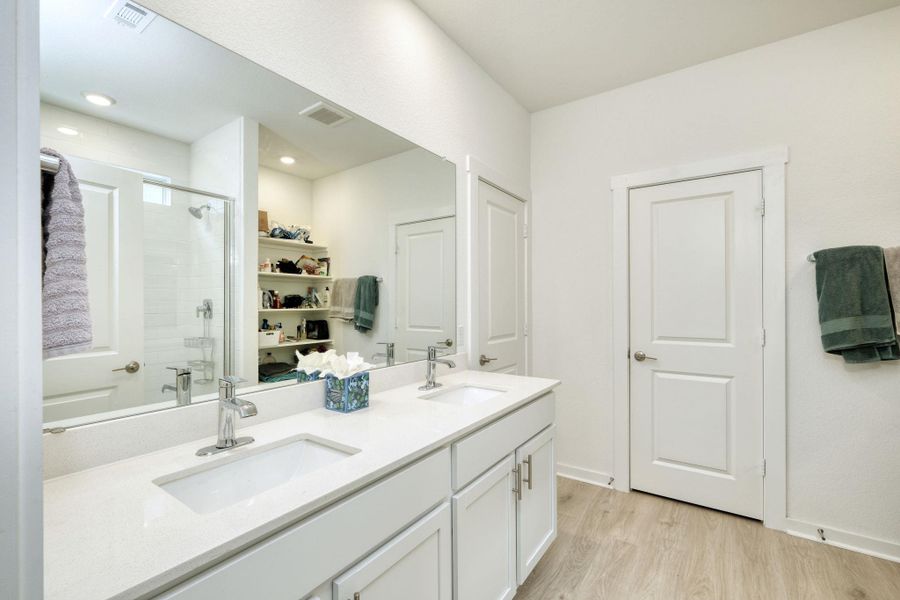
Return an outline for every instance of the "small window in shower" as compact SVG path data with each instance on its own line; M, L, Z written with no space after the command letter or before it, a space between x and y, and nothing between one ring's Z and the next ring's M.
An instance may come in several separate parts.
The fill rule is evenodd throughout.
M169 177L142 172L145 182L143 186L143 201L146 203L167 206L171 206L171 190L161 187L146 182L146 180L156 181L162 183L171 183L171 178Z

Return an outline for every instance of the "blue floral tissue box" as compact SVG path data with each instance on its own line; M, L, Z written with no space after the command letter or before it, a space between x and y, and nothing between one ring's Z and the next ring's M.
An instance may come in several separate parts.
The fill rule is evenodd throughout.
M315 371L309 374L304 371L297 371L297 379L298 383L308 382L315 381L319 379L319 371Z
M346 378L340 379L331 375L326 375L326 391L325 408L332 410L346 413L365 408L369 406L369 371L363 371Z

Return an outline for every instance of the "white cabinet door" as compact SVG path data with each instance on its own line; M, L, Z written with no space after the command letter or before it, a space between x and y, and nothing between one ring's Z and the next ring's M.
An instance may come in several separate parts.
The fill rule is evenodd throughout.
M513 597L516 591L515 568L515 533L514 457L510 455L453 497L454 545L454 600L505 600Z
M452 592L451 533L451 506L445 503L386 544L334 581L334 600L451 600Z
M523 583L554 540L557 532L555 460L554 443L555 426L551 426L521 446L516 452L516 461L522 470L522 491L517 513L517 562L518 584Z

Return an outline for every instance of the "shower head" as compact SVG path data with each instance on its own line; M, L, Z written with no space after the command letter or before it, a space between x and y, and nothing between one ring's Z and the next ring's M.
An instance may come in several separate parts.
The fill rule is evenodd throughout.
M197 219L202 219L203 215L203 210L211 210L211 204L207 204L199 207L189 207L188 209L191 215Z

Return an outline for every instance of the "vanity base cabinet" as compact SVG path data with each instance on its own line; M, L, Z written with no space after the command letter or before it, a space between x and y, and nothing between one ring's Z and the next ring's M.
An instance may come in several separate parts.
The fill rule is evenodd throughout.
M369 556L334 581L333 588L333 600L398 600L407 598L418 600L452 600L451 517L450 503L445 503Z
M518 584L522 584L557 536L555 451L554 444L555 426L551 426L527 442L516 450L516 462L522 471L522 486L521 498L518 503L516 528L517 538L517 562Z
M221 600L225 598L264 598L268 600L297 600L305 597L322 582L326 582L441 503L445 503L450 495L449 482L450 460L449 451L445 449L434 453L359 492L353 496L250 548L158 597L164 600Z
M503 460L452 498L454 539L454 599L459 600L507 600L514 596L516 589L516 499L512 492L515 482L513 471L515 464L513 454Z

